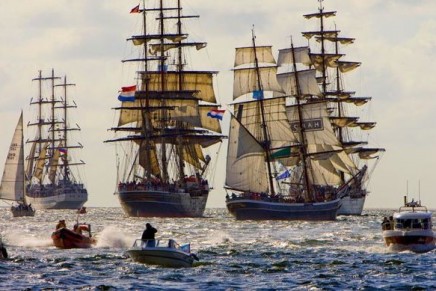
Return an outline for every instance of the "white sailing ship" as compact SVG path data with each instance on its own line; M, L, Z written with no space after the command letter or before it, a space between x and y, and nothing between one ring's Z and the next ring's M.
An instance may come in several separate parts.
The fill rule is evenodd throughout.
M341 36L335 25L332 30L327 28L327 19L336 16L336 11L325 11L321 0L318 12L304 15L306 19L318 21L318 29L301 33L308 39L310 49L309 60L305 64L316 71L323 97L329 101L328 106L330 120L337 138L355 165L357 171L365 171L364 176L360 182L355 184L353 188L343 200L338 214L349 215L361 215L368 192L367 188L370 177L378 162L380 153L384 152L384 148L376 148L368 147L368 132L375 127L376 122L362 120L361 117L366 110L362 110L362 106L370 101L372 97L355 97L355 92L347 90L344 85L346 74L359 67L362 63L345 60L344 47L354 43L355 39ZM344 183L350 175L345 171L341 171L340 178Z
M37 108L34 121L30 121L28 125L29 129L35 129L33 138L26 141L30 146L30 152L27 158L27 165L26 170L27 184L26 199L37 209L80 209L88 199L88 192L81 180L80 173L76 167L86 164L81 160L74 160L73 152L84 147L80 143L72 142L71 132L80 130L79 125L71 126L68 113L73 108L77 108L76 104L68 100L67 88L74 85L67 82L66 76L59 82L61 78L55 76L53 69L50 76L43 77L41 71L34 81L38 82L39 91L36 100L31 99L31 105Z
M253 32L252 47L236 48L234 76L234 93L233 114L230 126L226 182L226 188L232 190L232 195L227 197L226 204L230 212L238 219L334 220L341 205L341 198L347 195L356 184L360 183L365 171L357 170L334 133L329 119L328 104L318 86L315 69L307 70L299 70L296 65L310 60L308 48L287 48L279 51L278 68L274 59L271 46L256 46ZM346 181L342 181L339 176L340 171L347 172L351 177Z

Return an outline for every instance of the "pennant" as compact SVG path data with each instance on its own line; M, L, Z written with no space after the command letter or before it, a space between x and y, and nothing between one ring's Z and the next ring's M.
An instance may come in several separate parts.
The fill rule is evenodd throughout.
M132 86L122 87L121 90L119 97L118 95L118 100L123 102L126 101L132 102L136 100L135 99L136 85Z
M210 110L207 114L208 117L215 118L221 120L223 119L223 116L225 112L225 110L212 109L214 110Z
M139 8L140 5L138 3L138 5L132 8L130 12L131 13L140 13L141 11Z

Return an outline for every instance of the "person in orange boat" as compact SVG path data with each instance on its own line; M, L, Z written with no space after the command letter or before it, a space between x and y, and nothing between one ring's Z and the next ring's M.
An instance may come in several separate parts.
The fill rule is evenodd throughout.
M56 226L56 230L60 229L61 228L66 228L66 225L65 220L59 220L58 224Z

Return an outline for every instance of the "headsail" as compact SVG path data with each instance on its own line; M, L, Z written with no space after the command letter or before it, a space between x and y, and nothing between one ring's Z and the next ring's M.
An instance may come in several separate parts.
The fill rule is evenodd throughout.
M11 142L6 160L2 178L0 188L0 199L16 201L24 201L25 182L24 177L24 156L23 133L23 114L21 113L19 120L16 126L14 134Z

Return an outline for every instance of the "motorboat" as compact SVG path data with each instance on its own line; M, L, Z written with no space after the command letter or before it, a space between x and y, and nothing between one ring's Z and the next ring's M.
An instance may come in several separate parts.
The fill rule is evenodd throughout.
M77 248L89 248L96 244L96 239L92 236L91 229L91 225L84 223L75 223L73 230L69 229L65 227L61 227L52 233L51 237L54 245L58 248L64 249Z
M393 214L388 220L386 217L382 224L383 232L383 236L386 246L393 251L411 251L417 253L423 253L435 249L436 235L432 228L432 213L424 206L422 206L420 201L418 202L414 201L408 202L406 197L404 197L404 206L400 207L398 211Z
M194 260L199 260L197 256L190 251L190 244L178 245L173 239L165 240L146 240L136 239L132 247L127 252L130 258L136 262L147 264L164 266L165 267L192 267Z

